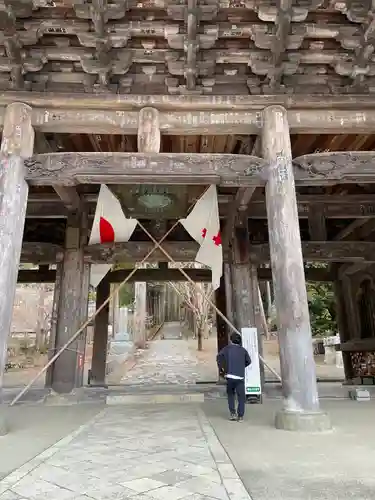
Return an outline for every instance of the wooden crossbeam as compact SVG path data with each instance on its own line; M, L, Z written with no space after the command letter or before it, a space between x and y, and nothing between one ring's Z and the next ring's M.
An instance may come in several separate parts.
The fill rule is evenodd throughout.
M308 261L333 262L364 262L375 263L375 242L353 241L328 241L326 242L302 242L303 258ZM270 262L269 244L251 245L251 257L258 263Z
M186 281L181 272L177 269L159 268L161 269L139 269L129 281L151 281L155 282L174 281ZM51 269L37 270L30 270L20 270L18 274L18 283L54 283L56 278L56 271ZM305 268L305 274L308 281L328 282L334 280L334 274L327 269L321 268ZM211 281L211 271L206 269L193 269L187 268L183 270L196 282L207 282ZM119 270L111 271L106 278L112 283L117 283L121 282L130 274L131 270ZM262 281L272 281L272 270L265 268L258 268L258 279Z
M101 183L187 184L218 184L234 186L256 185L263 181L255 181L257 173L263 169L265 162L261 158L244 155L161 153L55 153L44 155L36 155L25 162L27 170L26 177L30 184L39 185L52 185L70 186L81 183Z
M364 263L375 263L375 242L355 241L336 241L318 242L302 241L303 256L306 261ZM107 263L139 262L150 251L153 246L151 242L139 241L132 241L125 243L108 244L87 246L85 250L85 262L90 263ZM24 242L21 257L22 262L44 264L60 262L63 257L63 249L59 245L47 243ZM198 250L198 245L195 241L168 242L162 244L163 246L176 262L193 262ZM261 244L250 246L251 258L258 264L270 261L269 244ZM163 262L168 260L161 251L156 250L150 258L150 262ZM223 256L226 258L226 251Z
M138 281L143 282L151 281L156 282L181 281L185 281L185 279L181 272L177 269L138 269L135 273L129 280L129 282L134 282ZM56 276L56 271L54 270L41 271L37 270L20 270L18 274L18 283L51 283L55 282ZM190 269L183 269L188 274L190 278L197 282L211 282L211 271L204 269ZM130 274L132 270L124 270L111 271L106 277L107 280L112 283L120 283Z
M44 113L44 107L52 110L81 110L94 109L108 111L139 109L146 106L153 106L160 110L189 111L193 110L202 111L224 111L253 110L258 111L272 105L280 105L289 109L318 111L323 110L331 110L330 116L334 116L336 111L350 110L354 113L362 112L375 109L375 103L373 96L364 94L348 94L336 96L326 95L323 100L320 95L307 95L303 94L285 95L281 94L273 95L222 95L218 96L200 95L148 95L126 94L74 94L54 92L30 92L24 91L16 92L8 91L0 94L0 106L5 106L15 101L22 102L36 108L40 108L38 114Z
M297 200L298 214L300 218L307 218L310 212L311 205L318 209L324 209L324 218L341 219L349 218L367 220L374 220L375 216L375 195L368 194L358 195L316 195L312 196L308 195L297 195ZM31 193L28 200L27 213L27 218L65 218L67 215L67 210L59 197L50 195ZM265 202L265 198L256 199L251 199L247 209L246 215L252 219L267 219ZM233 196L218 195L220 217L227 217L230 211ZM97 198L97 195L85 195L83 200L87 208L90 216L94 215ZM368 223L362 227L364 232L368 226ZM366 239L367 236L362 237L357 239Z
M139 111L129 110L118 110L105 109L97 102L98 108L93 108L82 109L77 101L77 106L70 108L48 106L50 100L46 98L44 107L33 108L32 115L32 123L36 130L41 132L68 133L117 134L137 134ZM262 111L268 103L264 103L257 109L252 108L235 110L230 108L220 111L221 105L217 106L213 97L211 111L201 110L199 105L195 108L189 110L173 111L161 110L158 104L151 105L159 110L160 120L160 132L165 135L199 135L210 134L219 135L238 134L242 135L259 134L262 126ZM368 108L357 107L352 110L343 108L336 110L325 108L311 110L308 105L303 105L300 110L288 109L288 119L291 133L311 134L316 133L342 134L347 133L370 133L375 131L375 108L369 104ZM2 128L5 107L0 107L0 126ZM34 102L31 92L27 102ZM103 102L106 102L108 95L103 95ZM167 103L170 96L165 96ZM15 100L20 101L19 95ZM154 100L159 103L159 98ZM0 106L2 99L0 94Z
M152 153L147 154L139 153L54 153L37 155L25 161L27 179L30 184L71 186L82 183L181 184L214 184L245 187L265 186L266 177L262 172L266 165L265 161L258 157L246 155L220 154ZM361 152L322 153L301 156L293 160L296 186L320 185L329 185L343 183L375 182L375 173L373 166L375 159L375 151Z

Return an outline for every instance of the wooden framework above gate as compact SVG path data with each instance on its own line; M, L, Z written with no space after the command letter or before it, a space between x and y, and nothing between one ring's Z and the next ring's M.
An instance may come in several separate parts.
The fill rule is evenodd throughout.
M149 0L142 2L131 0L82 2L34 0L3 2L0 24L3 53L0 69L0 90L46 91L78 93L91 92L101 93L182 94L251 95L284 93L321 94L373 93L375 89L373 51L373 3L369 0L358 1L348 0L284 0L277 2L273 0L187 0L171 2L164 0Z

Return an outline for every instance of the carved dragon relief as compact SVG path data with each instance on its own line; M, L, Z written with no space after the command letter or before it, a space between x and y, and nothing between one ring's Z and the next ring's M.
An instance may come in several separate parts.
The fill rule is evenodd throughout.
M121 183L133 183L141 178L144 183L177 183L208 179L217 179L217 184L228 185L256 185L265 183L258 178L266 162L260 158L246 155L163 153L152 154L134 153L53 153L36 155L26 161L27 179L31 184L42 185L58 184L71 185L82 183L93 183L108 182L108 179L117 179Z
M341 182L357 182L363 179L375 179L375 170L374 166L375 158L375 152L352 152L336 152L318 153L301 156L293 160L295 180L297 184L303 180L303 184L308 184L308 179L306 179L306 173L312 182L318 181L321 185L325 181L332 183L332 181Z

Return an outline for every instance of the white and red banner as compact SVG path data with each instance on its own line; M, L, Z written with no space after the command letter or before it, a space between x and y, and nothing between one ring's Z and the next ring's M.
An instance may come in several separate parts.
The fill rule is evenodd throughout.
M88 245L98 244L120 242L127 242L133 233L137 224L137 219L127 218L124 214L121 205L119 201L106 185L102 184L100 190L96 208L94 220ZM97 287L100 282L112 267L110 264L91 265L90 285Z
M220 285L220 280L223 273L223 257L221 237L217 190L215 185L211 185L198 201L187 218L179 220L188 232L200 245L195 261L205 265L212 269L212 281L213 289L216 290Z

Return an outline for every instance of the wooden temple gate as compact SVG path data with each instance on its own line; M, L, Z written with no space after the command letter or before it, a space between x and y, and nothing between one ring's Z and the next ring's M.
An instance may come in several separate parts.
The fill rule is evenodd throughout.
M374 41L374 9L372 1L336 0L212 0L82 1L78 2L33 0L0 2L0 124L2 128L0 186L0 352L5 352L10 323L19 262L39 264L39 271L21 270L18 275L19 282L56 281L54 334L56 350L64 344L86 318L90 264L140 261L154 245L138 229L126 244L86 246L100 183L110 184L128 215L141 219L155 239L164 234L176 219L181 218L209 184L218 185L224 256L224 277L216 301L238 328L247 324L261 327L258 300L258 280L273 280L278 318L285 410L276 425L290 428L308 421L325 428L328 419L319 411L305 279L335 282L346 378L375 373L374 265L375 261L375 158ZM77 353L81 340L57 360L47 380L57 392L67 392L82 384L82 372ZM165 249L179 262L194 260L197 247L181 226L165 241ZM97 379L103 377L106 320L104 311L96 323ZM179 279L178 271L164 267L136 272L145 280ZM108 297L109 283L122 280L127 271L113 271L99 288L98 303ZM219 346L227 339L228 329L219 321ZM193 270L191 275L198 280L211 279L205 270ZM304 268L304 262L328 262L327 268ZM152 256L153 262L166 262L165 256L158 250ZM0 359L0 377L4 367L4 355Z

